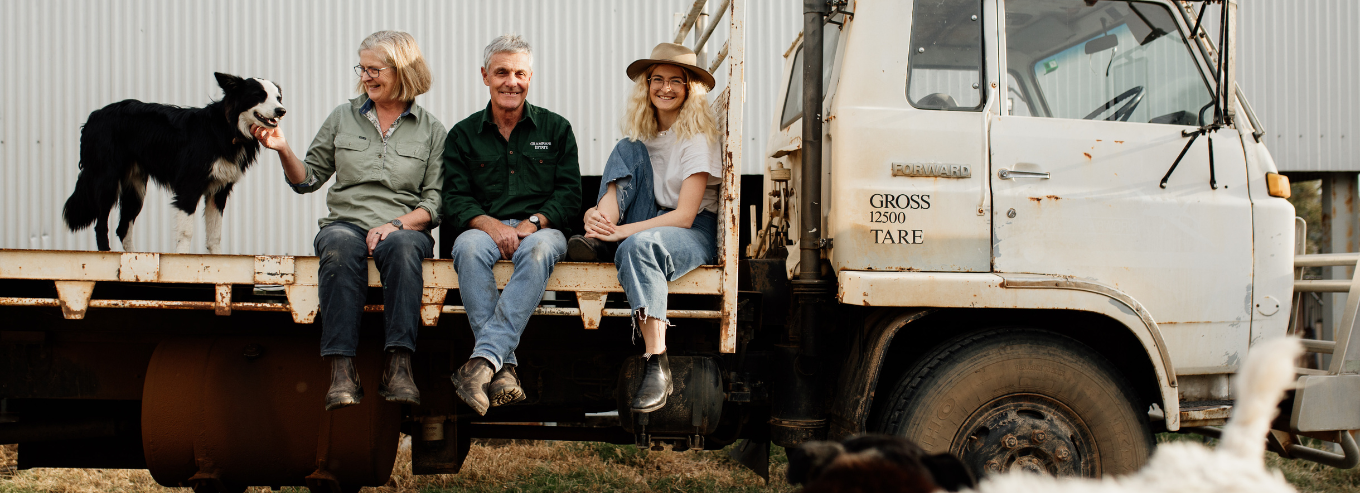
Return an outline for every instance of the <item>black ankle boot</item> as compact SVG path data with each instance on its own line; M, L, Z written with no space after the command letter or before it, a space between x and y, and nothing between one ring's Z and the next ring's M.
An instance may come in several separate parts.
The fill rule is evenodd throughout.
M351 357L345 356L327 356L331 366L331 386L326 396L325 409L328 411L359 404L363 396L363 390Z
M573 235L568 242L568 260L579 262L604 262L613 263L617 246L617 242L609 242L593 238L587 238L581 235Z
M402 348L394 348L388 351L387 365L380 383L379 394L388 401L416 405L420 405L420 394L413 381L410 360L412 354L410 350Z
M661 353L653 355L645 360L644 373L638 390L635 394L630 406L633 412L648 413L655 411L665 406L668 397L673 391L673 385L666 351Z

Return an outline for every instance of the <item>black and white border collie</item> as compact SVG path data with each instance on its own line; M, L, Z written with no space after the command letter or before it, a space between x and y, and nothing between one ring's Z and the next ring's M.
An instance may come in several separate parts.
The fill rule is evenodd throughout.
M108 217L115 204L119 205L120 220L116 230L124 251L134 251L131 227L142 208L148 177L173 193L172 205L178 210L176 253L188 253L192 245L195 212L201 198L205 204L206 247L209 254L220 252L222 211L233 186L256 159L260 146L249 131L252 125L274 129L285 114L280 87L270 81L256 78L246 79L222 73L214 74L225 95L203 108L186 108L127 99L92 112L81 132L80 171L74 191L64 206L64 220L73 232L94 224L98 250L109 251Z

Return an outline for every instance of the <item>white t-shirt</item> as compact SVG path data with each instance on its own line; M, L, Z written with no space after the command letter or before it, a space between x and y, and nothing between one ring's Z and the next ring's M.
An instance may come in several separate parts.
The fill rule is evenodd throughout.
M675 132L668 130L659 133L656 137L643 141L647 148L653 169L655 201L660 208L676 209L683 180L696 173L705 172L710 174L701 203L700 211L718 212L718 190L722 180L722 165L719 148L715 138L712 142L700 133L681 141Z

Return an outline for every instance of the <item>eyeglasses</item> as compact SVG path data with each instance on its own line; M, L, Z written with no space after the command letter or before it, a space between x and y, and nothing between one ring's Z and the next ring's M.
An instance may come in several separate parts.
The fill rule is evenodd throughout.
M672 78L668 80L660 76L654 76L649 79L650 84L653 86L658 86L667 85L674 89L680 89L684 87L686 83L682 78Z
M353 67L355 74L362 78L365 73L371 78L376 79L381 75L381 71L389 69L392 67L370 68L366 68L361 65L357 65Z

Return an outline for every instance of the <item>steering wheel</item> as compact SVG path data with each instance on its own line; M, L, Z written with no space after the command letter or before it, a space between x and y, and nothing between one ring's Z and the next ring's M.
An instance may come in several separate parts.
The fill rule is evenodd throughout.
M1116 96L1109 101L1101 105L1094 111L1082 118L1090 120L1107 111L1126 99L1129 100L1104 120L1109 121L1127 121L1142 99L1146 92L1143 86L1136 86Z

